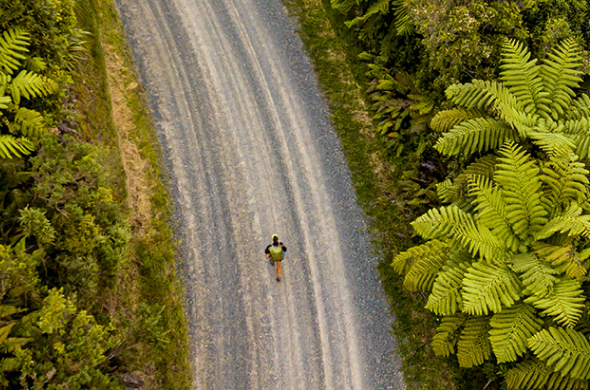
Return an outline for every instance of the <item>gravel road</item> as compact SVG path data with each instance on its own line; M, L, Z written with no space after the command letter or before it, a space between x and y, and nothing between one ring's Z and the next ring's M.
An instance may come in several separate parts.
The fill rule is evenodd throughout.
M294 26L280 0L117 0L121 17L150 100L165 158L169 169L184 260L183 270L187 288L186 311L190 326L195 389L405 389L403 378L399 371L387 302L381 292L375 270L376 259L371 256L363 212L356 204L350 176L339 141L326 116L328 111ZM276 281L276 270L265 261L263 250L276 232L288 247L281 283Z

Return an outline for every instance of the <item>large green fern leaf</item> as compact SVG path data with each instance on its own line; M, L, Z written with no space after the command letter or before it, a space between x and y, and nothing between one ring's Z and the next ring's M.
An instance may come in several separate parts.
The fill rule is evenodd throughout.
M13 101L16 105L20 104L21 97L28 99L36 97L45 96L55 92L57 89L56 83L52 80L38 74L24 70L22 70L12 81L9 88L12 96Z
M443 240L453 236L459 226L467 225L469 221L473 222L473 217L469 214L465 212L455 205L449 205L451 206L442 207L438 209L431 209L425 214L421 216L411 223L416 232L425 239L439 239Z
M441 252L447 253L449 249L447 243L437 240L431 240L422 245L413 247L395 256L392 262L392 266L395 272L399 274L406 274L414 264L418 258L429 256Z
M531 306L522 303L514 306L494 315L490 321L491 328L490 333L490 342L495 355L499 363L514 362L527 351L527 339L534 335L542 329L543 321L537 317L534 310Z
M34 110L30 110L21 106L17 111L13 124L12 122L9 126L12 132L19 133L29 138L37 138L45 131L45 120L41 114Z
M573 142L575 146L575 153L583 160L587 159L590 154L590 118L583 117L575 120L568 120L563 123L563 133L569 137Z
M0 34L0 70L8 74L11 74L18 69L22 61L27 58L22 53L28 52L29 38L29 34L21 28L17 27L15 28L10 28L6 31Z
M542 183L538 176L539 170L535 162L522 148L508 141L499 151L500 156L494 176L494 181L502 187L503 198L506 203L506 217L515 233L520 239L525 241L547 223L548 214L541 199L542 193L541 189Z
M526 252L515 255L510 261L511 268L519 274L525 288L522 293L525 295L535 295L539 297L544 297L551 293L553 286L560 280L556 277L560 272L541 261L534 253Z
M549 292L543 296L532 295L525 299L523 302L531 304L537 309L542 310L541 315L551 315L558 324L571 328L576 325L577 321L581 318L585 306L584 305L585 298L580 284L576 279L564 278L555 283L553 287L549 289Z
M0 158L10 159L14 157L19 157L30 154L34 149L34 145L27 139L22 137L18 139L10 135L0 135Z
M500 79L505 86L507 86L510 91L522 104L524 113L536 114L540 99L544 101L548 100L539 93L542 91L542 80L539 76L540 71L540 67L536 65L537 59L530 60L530 54L526 48L522 43L512 40L506 39L503 46L503 52Z
M465 273L471 264L472 259L469 254L459 252L452 257L450 261L446 263L438 274L434 283L431 294L429 295L427 304L425 308L439 315L451 315L462 309L462 299L460 290L462 286L462 280Z
M499 313L504 307L510 307L521 298L521 284L516 274L506 266L494 265L484 261L473 263L465 275L463 281L462 295L463 301L463 312L477 316L486 315L490 312Z
M488 336L488 332L490 328L489 318L485 317L477 317L466 320L465 324L457 345L457 355L460 367L469 368L475 366L480 365L491 356L491 347Z
M459 107L441 111L432 118L430 126L435 130L442 133L451 130L455 126L467 120L479 118L486 116L484 111L473 109L467 109Z
M547 113L553 113L554 120L558 118L557 114L564 115L565 111L569 109L572 99L575 95L573 89L578 87L582 80L579 76L583 73L580 70L582 63L581 51L574 39L570 38L562 42L552 53L548 53L548 58L544 60L541 66L541 77L543 80L543 87L550 105L547 109Z
M435 244L431 241L426 245L430 244L430 250L416 257L406 275L403 285L405 288L411 291L420 291L427 292L431 290L435 279L442 266L449 261L449 248L440 241Z
M434 148L445 155L463 155L468 156L476 152L482 153L492 149L496 149L506 141L515 141L519 139L518 132L505 124L504 122L491 118L478 118L465 121L453 127L450 132L444 133L438 140Z
M509 388L509 389L520 390L532 390L543 389L543 387L548 381L553 372L553 370L546 365L540 360L533 358L520 363L513 368L509 370L506 376L506 382Z
M437 328L431 344L436 355L446 357L454 353L455 353L455 347L462 325L467 321L467 316L457 313L458 314L443 317L440 324Z
M572 153L565 155L552 156L550 160L541 168L541 180L550 187L552 203L557 204L569 201L574 201L580 204L587 200L589 195L588 187L590 183L587 176L590 172L585 168L585 164L577 161L579 157Z
M475 196L476 210L477 213L476 218L479 224L487 227L506 247L512 251L516 251L520 245L520 242L512 230L510 223L506 217L506 204L502 196L501 188L493 186L490 180L481 176L471 176L470 195Z
M395 22L395 28L398 35L405 36L411 35L414 31L413 25L411 20L407 2L404 0L393 0L392 4L395 10L394 12Z
M575 379L579 379L586 380L590 379L590 344L587 339L583 334L571 329L551 327L547 330L545 328L527 340L528 346L539 360L543 361L556 372L560 372L562 376L567 375Z

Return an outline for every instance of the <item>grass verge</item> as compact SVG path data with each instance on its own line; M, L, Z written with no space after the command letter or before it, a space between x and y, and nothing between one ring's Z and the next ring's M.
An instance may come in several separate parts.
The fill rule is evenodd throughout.
M78 100L75 108L85 120L78 126L83 136L93 139L118 150L125 179L124 199L127 205L129 222L133 231L129 253L119 276L118 311L119 326L138 329L137 343L125 361L128 371L137 372L136 377L128 379L146 389L191 389L187 331L182 304L182 286L176 274L176 248L169 222L171 217L171 203L167 187L167 177L160 164L160 151L155 128L117 12L112 0L91 0L79 3L77 13L81 28L91 33L87 38L90 58L80 66L80 78L73 87ZM150 330L141 334L141 328Z
M404 170L400 162L393 159L388 155L386 146L375 136L375 131L369 117L362 85L367 82L365 74L369 69L356 56L362 52L349 31L345 30L343 20L331 9L330 0L284 0L286 6L298 22L298 30L328 101L332 115L332 123L340 137L351 172L358 202L368 215L375 249L381 260L378 268L384 290L396 319L392 329L398 341L398 351L402 358L402 368L409 389L475 389L485 378L472 377L472 373L459 368L455 359L437 358L429 345L437 325L437 317L424 309L426 298L423 294L408 292L402 289L402 280L390 266L394 255L414 244L410 223L416 216L403 207L398 200L395 177L398 170Z

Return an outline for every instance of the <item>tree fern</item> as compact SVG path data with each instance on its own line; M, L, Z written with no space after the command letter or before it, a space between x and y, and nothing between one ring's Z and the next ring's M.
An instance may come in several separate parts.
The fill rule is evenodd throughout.
M0 71L3 71L8 74L11 74L18 69L22 61L27 58L22 54L28 51L27 47L29 43L29 34L20 28L16 27L17 28L11 28L1 34L0 35Z
M510 307L521 298L521 285L515 273L505 266L495 265L483 261L472 264L465 275L463 282L462 294L463 302L463 312L474 315L487 315L490 311L496 313L500 312L505 307Z
M442 253L448 252L448 245L442 241L436 240L432 240L422 245L410 248L410 249L397 255L392 262L392 266L395 272L402 274L407 273L412 267L418 258L429 256Z
M549 327L551 328L542 330L528 340L528 345L538 359L544 362L556 372L560 372L562 376L568 375L572 378L586 380L590 379L590 344L584 335L571 329Z
M542 315L550 315L559 324L569 328L573 327L581 317L584 307L585 298L583 295L580 284L577 280L566 278L562 278L553 285L549 290L547 294L542 297L534 294L525 299L524 302L531 304L537 309L540 310Z
M493 316L490 321L491 328L490 333L490 342L495 355L499 363L514 362L527 351L527 339L534 335L542 329L543 321L537 317L534 310L531 306L524 304L518 304Z
M488 332L490 328L489 318L483 317L477 317L466 320L457 345L457 355L460 366L468 368L473 366L480 365L491 356L491 346L488 337Z
M556 216L545 224L543 228L537 232L536 237L539 240L547 238L556 233L565 233L569 236L582 236L586 238L590 238L590 215L582 215L583 209L576 203L572 203L564 213Z

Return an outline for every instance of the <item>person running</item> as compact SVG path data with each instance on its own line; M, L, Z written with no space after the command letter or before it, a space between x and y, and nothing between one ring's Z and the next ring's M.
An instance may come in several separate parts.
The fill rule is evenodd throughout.
M281 262L284 258L284 254L287 250L287 248L279 239L278 234L272 234L272 244L268 245L265 250L266 259L269 260L271 265L274 266L275 262L277 265L277 281L280 282L281 278Z

